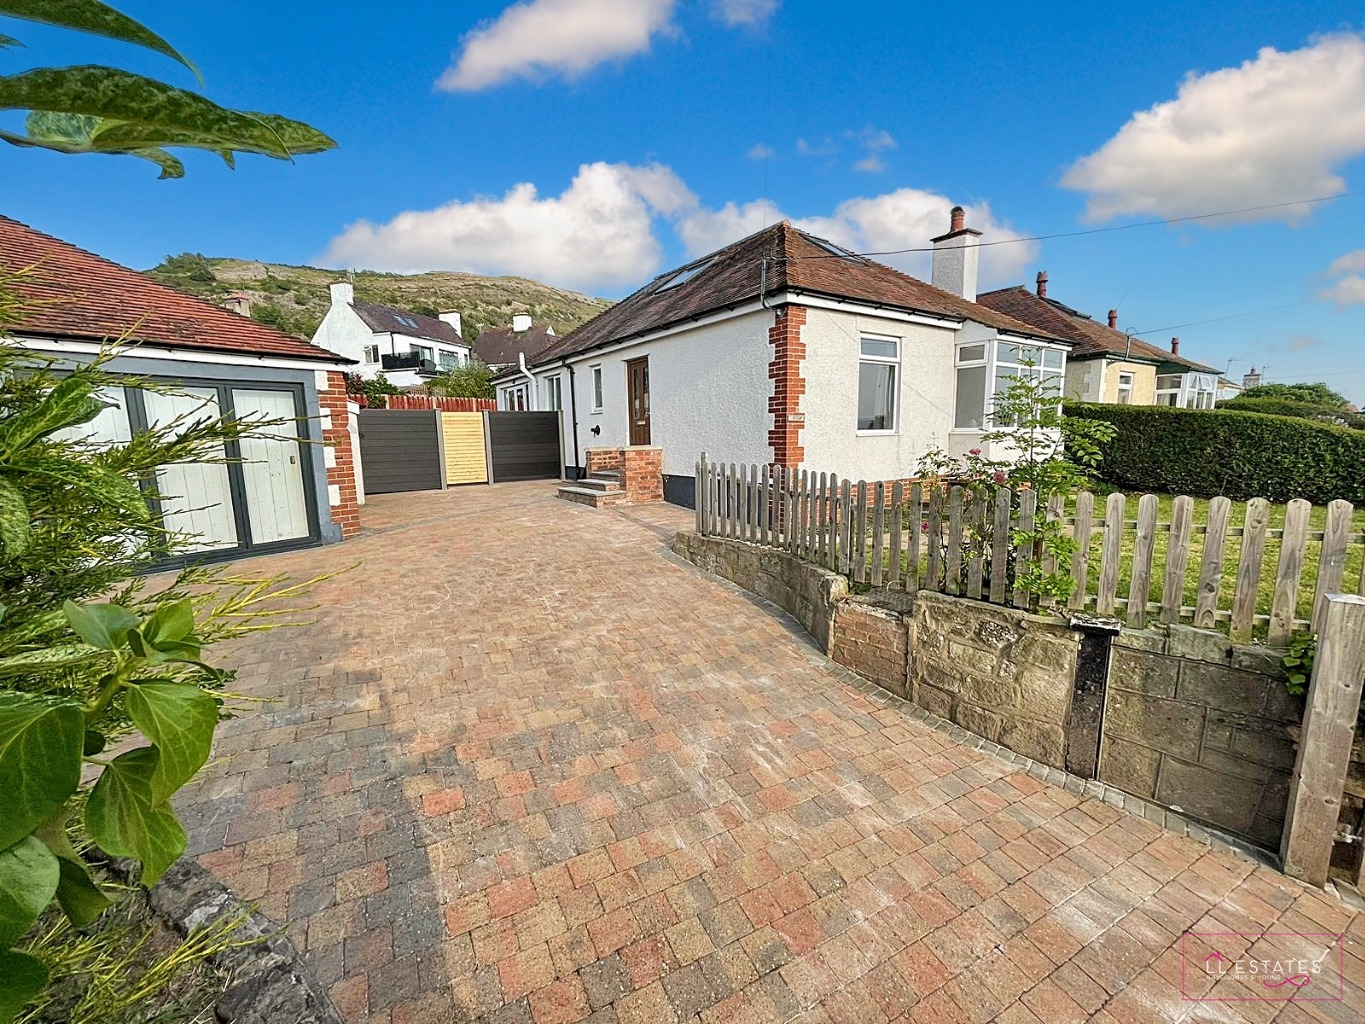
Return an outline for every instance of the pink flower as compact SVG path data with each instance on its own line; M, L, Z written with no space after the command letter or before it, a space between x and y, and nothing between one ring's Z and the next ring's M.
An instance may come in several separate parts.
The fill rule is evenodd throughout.
M982 452L982 448L974 448L969 450L969 454L975 456L979 456Z
M994 475L994 482L998 485L1003 485L1006 481L1007 477L1005 472L1002 470L997 470Z

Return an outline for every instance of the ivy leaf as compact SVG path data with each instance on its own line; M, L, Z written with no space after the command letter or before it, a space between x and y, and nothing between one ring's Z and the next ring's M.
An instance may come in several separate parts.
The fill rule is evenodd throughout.
M58 887L60 872L57 858L36 837L28 836L0 853L0 949L6 949L24 935L51 901Z
M70 703L49 703L20 694L0 695L0 790L6 810L0 816L0 850L13 845L58 811L78 786L84 733L84 718L79 708Z
M142 637L154 648L163 650L163 645L173 644L183 640L190 634L194 627L194 615L192 602L187 597L173 603L162 605L147 619L141 630Z
M0 951L0 1024L9 1024L25 1006L35 998L47 985L49 976L46 967L37 959L24 953Z
M78 142L73 134L28 136L21 143L68 152L124 153L170 146L186 146L214 151L235 150L288 159L298 154L320 152L336 147L332 139L308 125L278 116L226 109L197 94L119 69L89 65L60 68L41 68L11 76L0 76L0 108L51 112L97 118L84 142Z
M159 755L155 772L152 778L153 797L158 801L166 800L190 779L208 759L217 722L217 705L213 698L197 687L181 683L144 683L129 689L125 697L125 706L133 722L156 746Z
M3 548L3 558L7 560L20 556L28 548L31 532L30 515L28 505L22 493L17 486L4 477L0 477L0 548Z
M92 924L112 903L94 882L83 864L69 858L58 858L60 873L56 897L68 919L79 929Z
M142 621L135 613L117 604L95 604L79 605L69 600L63 603L63 611L70 626L86 643L105 651L115 651L122 645L127 633Z
M147 747L130 751L113 760L104 770L91 793L85 813L87 831L105 852L114 856L137 858L142 864L141 884L151 887L185 850L186 834L166 801L156 797L156 781L160 756L157 748Z
M197 68L160 36L134 20L97 0L0 0L0 14L16 18L103 36L149 48L178 61L200 78Z

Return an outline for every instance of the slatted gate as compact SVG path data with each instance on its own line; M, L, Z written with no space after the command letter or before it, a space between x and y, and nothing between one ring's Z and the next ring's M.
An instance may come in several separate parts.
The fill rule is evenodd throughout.
M490 412L486 414L493 483L541 479L560 479L562 472L562 459L560 445L560 414L556 412Z
M359 437L366 493L373 494L440 489L443 485L444 468L441 463L438 412L423 410L366 410L359 411Z

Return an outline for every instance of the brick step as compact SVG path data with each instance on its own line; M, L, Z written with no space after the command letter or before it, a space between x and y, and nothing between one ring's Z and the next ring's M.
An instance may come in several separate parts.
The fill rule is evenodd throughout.
M587 489L602 493L622 492L621 481L617 478L610 478L602 476L593 476L576 481L574 485L580 488Z
M620 482L622 475L621 471L617 469L606 469L595 471L589 474L588 479L610 480Z
M624 502L625 498L624 492L620 490L599 490L573 485L559 487L557 494L559 498L595 508L608 508Z

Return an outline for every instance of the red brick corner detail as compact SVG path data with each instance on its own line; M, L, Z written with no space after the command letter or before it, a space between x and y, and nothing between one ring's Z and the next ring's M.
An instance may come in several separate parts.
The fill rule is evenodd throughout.
M773 391L769 401L769 411L773 418L773 427L769 432L769 443L773 453L773 465L797 467L804 461L804 450L800 443L800 433L803 428L801 413L801 396L806 392L806 383L801 371L806 352L801 330L807 319L806 307L789 305L779 311L769 332L769 341L775 351L769 366L769 376L773 383Z
M360 531L360 517L351 434L352 426L347 405L346 384L342 373L333 371L327 373L327 389L319 391L319 403L324 415L323 439L325 444L334 454L334 463L326 469L331 520L340 527L343 539L356 536ZM330 413L330 427L326 422Z

